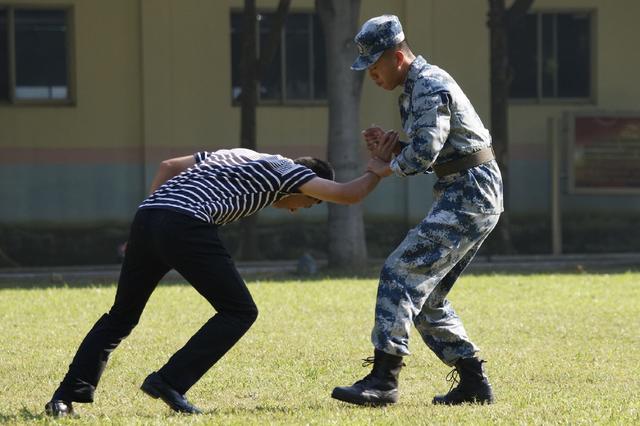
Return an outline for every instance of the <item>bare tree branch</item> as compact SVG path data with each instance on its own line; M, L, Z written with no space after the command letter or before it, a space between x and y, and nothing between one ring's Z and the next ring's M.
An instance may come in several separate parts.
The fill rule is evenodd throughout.
M518 23L526 14L532 5L535 0L516 0L508 10L506 11L505 22L507 26L512 27Z
M256 0L245 0L244 7L242 38L242 55L241 62L242 84L242 90L240 99L241 105L241 141L240 146L244 148L255 149L256 145L256 129L255 108L257 101L257 86L256 63L257 52L256 39Z
M282 30L291 4L291 0L280 0L270 31L267 41L266 41L264 49L260 48L260 57L258 61L257 78L261 80L267 68L271 63L281 42Z
M290 6L291 0L280 0L278 8L265 46L258 59L257 37L258 26L256 4L256 0L245 0L244 21L242 35L242 61L241 65L242 79L242 91L240 96L241 108L241 120L240 147L257 150L257 126L256 113L259 96L258 91L258 84L266 69L272 61L280 43L283 25ZM240 247L241 257L245 259L255 259L260 257L258 246L257 219L258 215L254 214L242 220L242 235Z
M489 0L489 7L487 25L490 29L493 28L500 27L505 16L505 7L504 0Z
M510 182L509 175L508 104L511 76L509 64L508 33L509 26L513 26L526 15L534 0L516 0L508 10L505 5L505 0L488 0L489 7L487 24L490 30L490 80L491 84L490 107L492 139L497 161L502 173L505 198L505 210L498 225L498 234L501 240L502 248L505 253L513 253L515 249L511 240L510 227L510 199L509 192Z

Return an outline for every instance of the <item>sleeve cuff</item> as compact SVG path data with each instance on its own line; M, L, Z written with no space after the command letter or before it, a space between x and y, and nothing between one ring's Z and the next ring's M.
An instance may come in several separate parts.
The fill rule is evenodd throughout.
M390 166L390 168L395 175L405 177L403 176L407 176L407 172L406 174L398 161L398 157L396 157L391 161Z

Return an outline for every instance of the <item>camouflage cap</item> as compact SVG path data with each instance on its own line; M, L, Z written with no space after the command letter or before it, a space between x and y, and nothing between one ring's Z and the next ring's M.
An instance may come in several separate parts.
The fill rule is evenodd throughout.
M393 15L383 15L369 19L364 23L354 40L358 49L359 55L351 67L354 70L362 70L366 69L377 61L384 51L396 45L405 39L401 24L397 16Z

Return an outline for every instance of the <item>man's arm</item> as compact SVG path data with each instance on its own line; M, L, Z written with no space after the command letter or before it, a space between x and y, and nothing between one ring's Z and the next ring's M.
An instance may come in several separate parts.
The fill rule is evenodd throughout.
M176 176L188 168L193 166L196 163L194 155L174 158L162 161L151 184L150 190L150 194L154 192L168 180Z
M448 99L439 92L422 101L422 105L418 106L416 111L411 112L415 118L413 126L410 143L391 161L391 168L396 175L404 176L427 172L435 161L449 135L451 112L449 106Z
M321 200L342 204L354 204L359 202L367 196L377 185L382 178L388 176L392 173L389 167L389 160L384 160L378 157L373 157L368 161L367 170L363 176L346 183L340 183L320 178L313 178L308 182L300 186L299 190L304 194ZM376 150L382 158L391 158L392 152L398 145L398 132L390 131L384 134L380 141L376 143Z
M317 177L312 179L299 187L300 192L311 197L325 201L341 204L354 204L359 202L367 196L378 184L381 178L372 171L368 171L360 177L348 182L340 183Z

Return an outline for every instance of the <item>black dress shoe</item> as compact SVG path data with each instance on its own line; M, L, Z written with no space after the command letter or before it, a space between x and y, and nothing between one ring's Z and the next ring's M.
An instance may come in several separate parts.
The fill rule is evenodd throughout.
M185 396L174 389L166 382L162 378L157 372L152 373L146 378L141 386L141 390L150 396L155 399L160 398L173 410L180 413L197 414L202 414L201 410L189 403Z
M47 415L54 417L63 417L67 416L74 415L73 407L71 402L68 402L60 400L52 400L45 405L45 411Z

